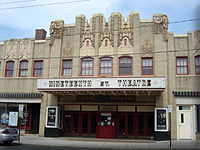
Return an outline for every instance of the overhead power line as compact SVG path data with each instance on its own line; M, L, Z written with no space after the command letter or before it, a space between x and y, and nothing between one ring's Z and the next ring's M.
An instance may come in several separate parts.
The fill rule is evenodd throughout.
M9 2L4 2L0 3L0 5L5 5L9 4L20 3L26 2L37 1L35 0L25 0L21 1L17 1Z
M181 23L186 22L196 21L200 20L200 18L196 18L194 19L182 20L179 21L169 22L169 24Z
M58 5L70 3L76 3L81 2L88 1L90 0L77 0L75 1L69 1L65 2L51 3L45 4L31 5L24 6L10 7L0 8L0 10L9 10L14 9L27 8L38 7L45 6Z

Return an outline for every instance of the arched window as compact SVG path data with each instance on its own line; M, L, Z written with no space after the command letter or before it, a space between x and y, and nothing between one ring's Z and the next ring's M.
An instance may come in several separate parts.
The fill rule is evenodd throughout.
M104 76L108 75L112 75L112 58L101 58L100 61L100 75L104 75Z
M127 46L127 39L124 39L124 46Z
M89 47L89 40L87 40L86 43L86 47Z
M20 68L19 72L19 76L22 77L27 77L28 73L28 61L26 60L22 60L24 61L20 61L20 66L19 70Z
M119 60L119 75L132 75L132 58L130 57L120 57Z
M105 47L109 46L108 45L108 40L105 40Z
M81 62L81 75L89 75L89 76L93 75L93 59L91 58L83 58Z
M14 61L7 61L6 63L6 67L5 76L8 77L13 77L14 71Z

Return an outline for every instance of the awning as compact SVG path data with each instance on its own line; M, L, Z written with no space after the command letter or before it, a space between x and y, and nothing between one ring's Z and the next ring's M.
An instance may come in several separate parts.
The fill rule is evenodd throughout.
M40 98L44 95L42 93L0 93L0 98Z
M200 96L200 91L174 91L172 92L174 96L198 96L196 97Z

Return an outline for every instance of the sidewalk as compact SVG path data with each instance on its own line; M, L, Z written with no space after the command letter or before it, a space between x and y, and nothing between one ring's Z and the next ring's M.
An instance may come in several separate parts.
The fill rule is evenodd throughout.
M21 136L20 139L20 143L24 144L35 145L55 146L70 147L80 147L89 148L110 149L137 149L200 149L200 141L198 140L173 140L172 143L172 147L170 148L170 146L169 141L158 141L146 140L126 139L102 139L94 138L74 137L61 137L55 138L43 137L39 137L38 135L28 134L24 135L26 136Z

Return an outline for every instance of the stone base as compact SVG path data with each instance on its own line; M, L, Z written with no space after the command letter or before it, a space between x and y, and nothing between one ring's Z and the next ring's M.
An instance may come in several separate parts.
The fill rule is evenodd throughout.
M166 131L168 132L155 132L155 140L160 141L170 140L170 132Z

